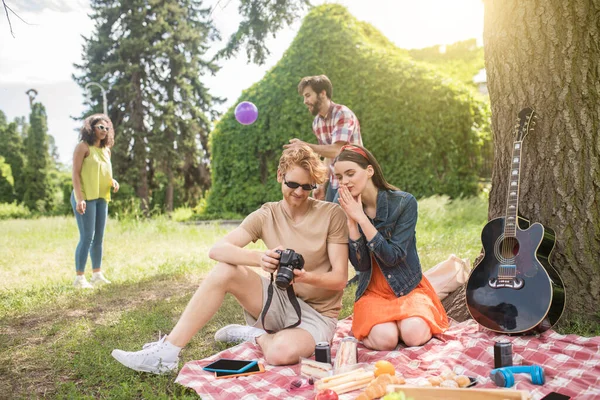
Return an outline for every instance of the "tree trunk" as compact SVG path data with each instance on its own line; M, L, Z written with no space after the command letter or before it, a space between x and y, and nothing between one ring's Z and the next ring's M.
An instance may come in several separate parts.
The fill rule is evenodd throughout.
M172 161L169 160L167 163L167 172L166 170L167 178L167 184L165 200L165 205L167 213L171 213L173 210L173 205L174 183L174 175L172 165Z
M136 195L140 198L142 210L148 216L149 202L149 193L147 167L147 153L145 137L146 130L144 124L144 110L142 102L141 81L139 70L132 74L132 82L135 92L135 96L131 106L131 117L134 134L133 140L134 140L133 148L134 158L134 163L138 171L138 182L136 182Z
M484 38L485 61L491 106L495 157L489 205L489 218L505 215L512 143L515 139L514 125L518 111L527 106L534 108L539 118L534 130L524 139L520 174L519 212L528 219L552 228L556 233L556 244L550 261L562 276L566 288L567 308L564 316L577 314L591 316L598 313L600 301L600 24L600 2L585 0L566 1L562 0L486 0L485 5Z

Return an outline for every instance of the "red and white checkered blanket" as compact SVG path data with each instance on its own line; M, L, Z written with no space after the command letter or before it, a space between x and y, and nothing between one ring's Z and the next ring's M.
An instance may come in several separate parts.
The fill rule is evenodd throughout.
M515 374L515 389L529 391L533 399L539 399L553 391L568 395L575 399L600 399L600 337L587 338L574 335L561 335L551 330L538 337L513 337L496 334L479 327L472 319L450 327L444 334L421 347L407 348L400 347L397 351L385 352L370 351L359 344L358 362L370 363L384 359L390 361L406 379L436 375L448 368L459 374L463 374L478 378L477 388L497 388L489 378L489 373L493 366L493 343L501 339L512 342L514 365L524 365L537 364L543 367L546 383L542 386L533 385L528 374ZM257 359L264 363L263 355L259 347L250 343L243 343L206 359L186 363L176 379L177 383L194 389L203 400L256 399L264 400L275 399L313 399L315 394L311 385L292 389L292 382L298 381L299 365L283 367L265 366L266 372L237 378L215 379L213 373L203 371L202 367L219 358L230 358L250 360ZM340 339L349 335L352 317L339 321L332 347L332 360L338 348ZM360 392L356 391L339 396L341 400L353 400Z

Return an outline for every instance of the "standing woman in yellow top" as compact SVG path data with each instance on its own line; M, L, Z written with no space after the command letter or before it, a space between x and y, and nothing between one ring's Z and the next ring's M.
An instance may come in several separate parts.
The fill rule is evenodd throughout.
M114 143L114 135L112 123L106 114L95 114L86 118L80 132L80 141L74 150L73 161L72 179L74 189L71 196L71 201L80 234L80 238L75 252L76 276L74 286L78 288L93 288L92 284L96 285L110 283L101 272L102 250L104 233L107 217L108 203L111 199L110 191L111 187L115 193L119 190L119 183L112 177L111 148ZM91 257L93 272L90 284L86 279L84 274L89 252Z

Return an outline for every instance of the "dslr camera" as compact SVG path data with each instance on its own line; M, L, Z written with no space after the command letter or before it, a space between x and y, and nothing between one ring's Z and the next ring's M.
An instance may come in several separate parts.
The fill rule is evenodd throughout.
M275 282L278 287L283 290L289 287L294 277L293 269L303 269L304 265L304 260L301 254L297 253L291 249L286 249L284 250L276 250L276 252L280 254L279 266Z

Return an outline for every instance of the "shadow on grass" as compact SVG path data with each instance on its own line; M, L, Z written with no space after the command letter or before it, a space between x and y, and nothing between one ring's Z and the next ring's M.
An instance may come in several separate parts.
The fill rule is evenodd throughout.
M12 398L48 397L57 398L120 398L169 399L199 398L193 391L174 383L176 375L159 376L136 372L126 368L114 360L110 353L115 348L133 351L141 349L144 343L157 340L159 332L167 333L173 328L199 283L202 277L163 275L135 283L113 284L95 291L67 291L52 304L45 304L37 310L0 319L0 393L10 393ZM214 333L222 326L234 323L244 323L242 309L231 295L227 295L221 308L182 352L180 367L184 362L205 358L230 346L214 341ZM341 318L351 315L355 285L345 290Z
M172 327L198 285L198 280L185 276L161 275L145 281L121 284L112 284L99 290L81 291L65 290L62 296L52 291L57 298L53 304L43 304L40 308L18 316L3 317L0 321L0 393L12 393L11 397L64 396L69 398L90 396L94 398L152 398L154 383L146 388L128 384L130 372L113 360L110 354L113 348L129 345L128 349L140 348L145 342L154 341L159 331L168 332ZM176 392L159 385L155 393L160 398L163 394ZM230 298L227 303L234 305L235 301ZM40 290L29 295L39 296ZM173 381L172 376L163 382ZM234 316L229 310L227 315ZM123 388L124 384L132 389Z

